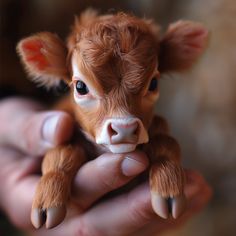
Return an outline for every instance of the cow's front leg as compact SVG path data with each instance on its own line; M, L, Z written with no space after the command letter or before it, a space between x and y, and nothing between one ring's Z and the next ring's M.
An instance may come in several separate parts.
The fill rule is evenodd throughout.
M74 147L71 145L66 146L60 146L53 149L48 152L45 157L43 161L42 168L42 176L38 184L33 202L31 214L31 220L33 225L37 228L41 227L46 222L46 228L51 228L56 226L63 221L66 214L66 206L71 190L71 183L76 172L81 165L85 159L83 149L79 147Z
M166 219L170 214L174 218L176 218L184 211L186 202L184 194L184 190L185 178L184 172L180 164L181 152L179 145L173 137L169 136L169 131L167 123L163 117L155 116L150 130L150 141L145 148L148 155L151 159L151 166L149 178L151 193L152 205L155 212L161 217Z
M180 149L178 144L171 136L160 134L155 136L154 140L152 141L152 145L153 151L149 155L151 154L152 158L152 163L150 171L150 182L152 205L154 210L157 214L163 218L168 218L170 213L175 219L182 213L185 207L185 203L184 188L185 179L184 172L179 162Z

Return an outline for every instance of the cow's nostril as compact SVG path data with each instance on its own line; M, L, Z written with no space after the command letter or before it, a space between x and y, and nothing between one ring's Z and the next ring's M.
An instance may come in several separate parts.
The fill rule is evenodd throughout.
M133 135L138 136L140 131L140 128L138 124L137 125L133 132Z
M108 127L108 132L110 137L117 135L118 133L114 128L113 130L112 124L109 124Z

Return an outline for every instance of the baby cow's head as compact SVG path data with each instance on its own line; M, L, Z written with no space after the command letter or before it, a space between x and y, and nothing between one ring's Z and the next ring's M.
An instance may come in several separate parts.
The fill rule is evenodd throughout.
M30 76L37 82L48 87L57 86L63 80L73 87L71 91L74 107L75 116L81 127L90 139L103 146L114 153L121 153L133 151L137 145L148 142L148 131L153 115L154 104L159 95L158 81L161 73L184 70L190 68L195 61L201 54L206 44L208 32L202 25L191 22L181 21L170 25L166 33L161 37L159 33L159 28L149 21L121 13L114 15L97 16L93 11L87 11L76 21L72 31L68 38L66 47L56 35L46 32L40 33L24 39L18 45L18 51Z

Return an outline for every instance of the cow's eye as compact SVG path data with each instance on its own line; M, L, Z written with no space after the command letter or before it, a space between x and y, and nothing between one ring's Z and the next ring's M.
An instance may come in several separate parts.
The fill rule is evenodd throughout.
M85 95L89 93L89 89L88 88L84 82L80 80L79 79L76 83L76 89L79 95Z
M153 77L155 78L152 78L151 82L150 82L148 90L152 92L153 92L154 90L155 92L158 87L158 82L157 78Z

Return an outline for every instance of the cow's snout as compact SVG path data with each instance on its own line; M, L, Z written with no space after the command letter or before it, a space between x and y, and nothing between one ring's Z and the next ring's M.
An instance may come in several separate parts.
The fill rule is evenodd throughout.
M108 125L108 131L107 131L110 138L111 144L130 143L137 143L138 139L138 137L139 123L135 120L128 123L122 123L118 121L114 121Z
M148 136L147 132L140 119L139 119L135 117L125 117L123 118L115 118L107 119L104 123L101 130L100 131L97 135L96 139L96 143L104 146L108 148L111 152L115 153L119 153L130 152L135 150L137 145L140 144L149 142L148 141Z

